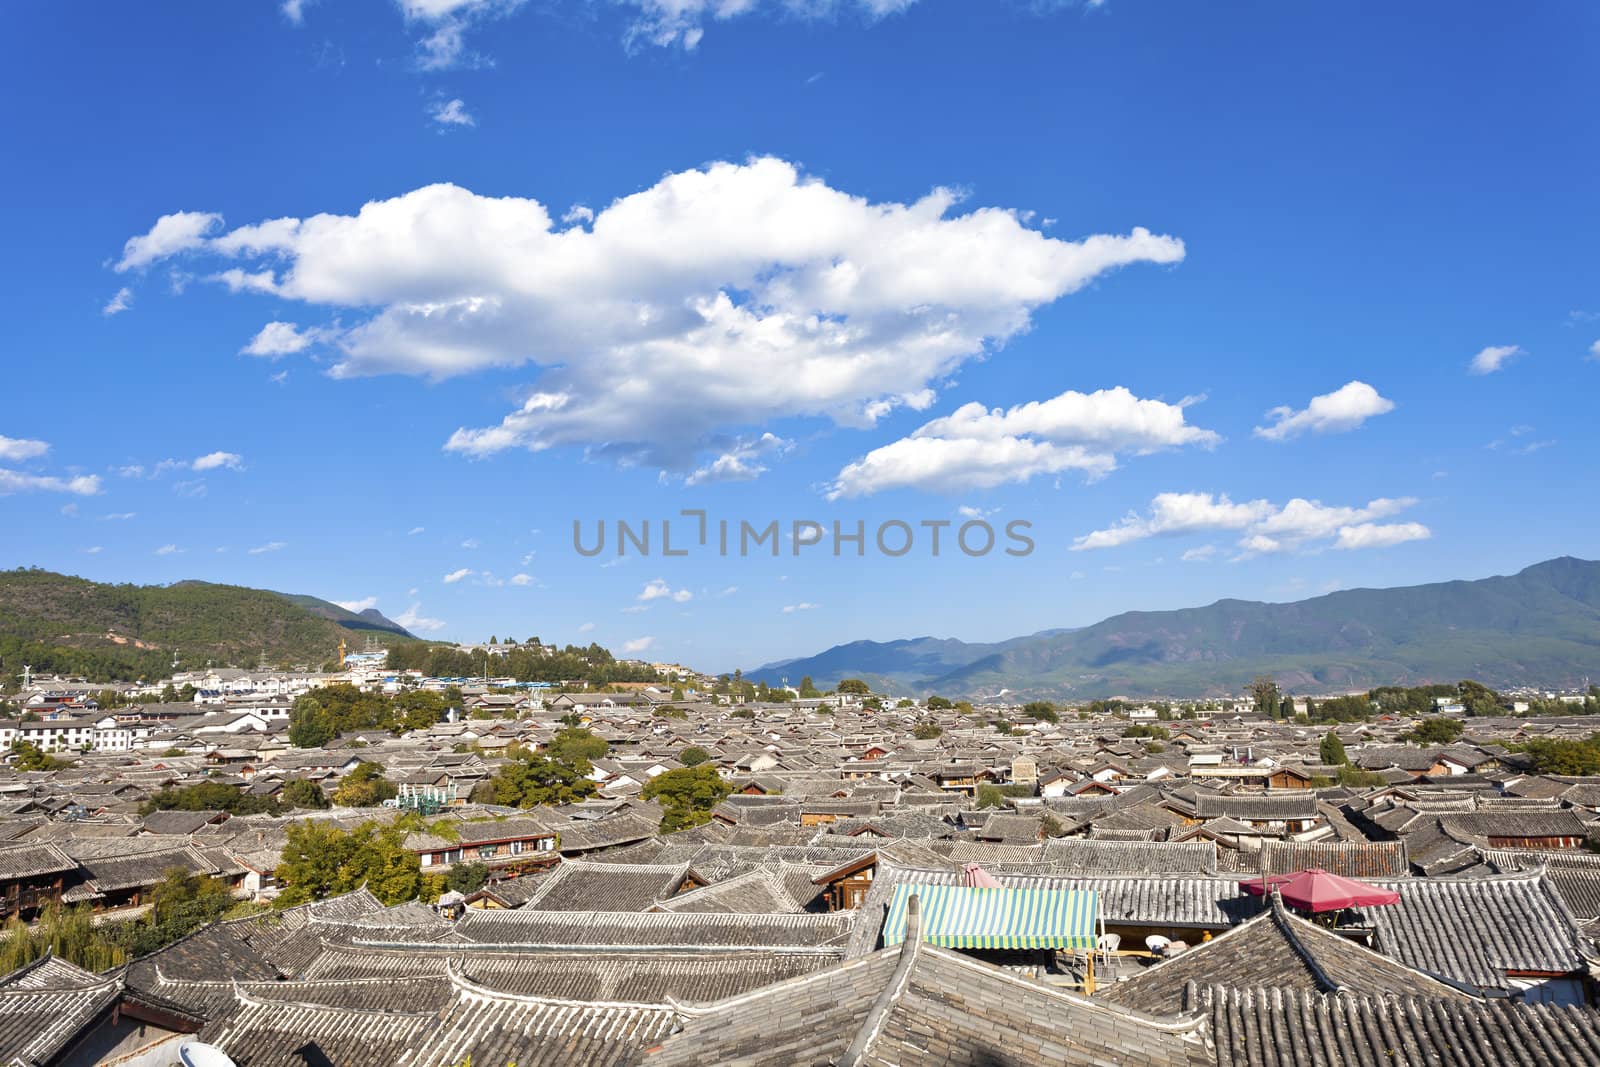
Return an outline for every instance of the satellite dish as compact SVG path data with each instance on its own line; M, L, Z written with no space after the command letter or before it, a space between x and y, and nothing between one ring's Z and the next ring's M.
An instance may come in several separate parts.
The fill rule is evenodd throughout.
M183 1067L237 1067L234 1061L222 1050L212 1045L197 1041L189 1040L181 1043L178 1050L179 1057Z

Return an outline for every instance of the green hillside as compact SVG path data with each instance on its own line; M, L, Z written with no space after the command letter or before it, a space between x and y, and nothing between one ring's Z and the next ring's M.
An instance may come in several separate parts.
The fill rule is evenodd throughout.
M167 674L175 652L184 666L256 666L263 656L273 665L306 664L316 668L336 658L339 642L360 630L323 617L279 594L263 590L193 581L164 586L111 585L36 569L0 570L0 659L9 682L25 662L39 672L79 675L93 681L130 680Z
M970 646L965 665L909 676L920 664L894 644L859 642L750 673L764 679L777 668L792 679L810 673L819 686L869 670L913 691L982 697L1006 690L1015 695L1088 698L1119 694L1187 697L1239 693L1257 674L1271 674L1288 689L1304 692L1449 682L1469 677L1500 688L1522 684L1570 687L1600 675L1600 563L1565 557L1530 566L1516 575L1388 589L1357 589L1281 605L1228 599L1205 607L1161 612L1129 612L1079 630L1050 632L988 646ZM950 642L937 643L945 664L961 654Z

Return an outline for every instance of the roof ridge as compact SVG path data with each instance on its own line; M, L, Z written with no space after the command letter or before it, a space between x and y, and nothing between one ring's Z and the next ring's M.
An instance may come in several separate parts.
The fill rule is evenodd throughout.
M901 997L909 983L911 973L921 953L921 923L919 898L914 894L907 900L905 938L901 943L895 971L868 1011L851 1043L834 1067L854 1067L864 1061L870 1048L877 1039L890 1012Z

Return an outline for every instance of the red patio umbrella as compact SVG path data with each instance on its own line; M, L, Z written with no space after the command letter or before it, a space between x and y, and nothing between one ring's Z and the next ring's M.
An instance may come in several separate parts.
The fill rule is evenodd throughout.
M1288 875L1274 875L1240 881L1240 885L1247 893L1260 896L1276 888L1284 901L1297 908L1315 913L1354 907L1386 906L1397 903L1401 896L1398 892L1377 887L1315 868Z
M969 862L963 866L962 871L964 884L969 887L986 888L1001 888L1001 884L989 874L977 862Z

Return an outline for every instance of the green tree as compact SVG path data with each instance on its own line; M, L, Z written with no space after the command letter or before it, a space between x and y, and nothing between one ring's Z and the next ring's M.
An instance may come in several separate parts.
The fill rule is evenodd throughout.
M383 768L375 763L363 761L359 763L344 776L333 796L334 804L344 807L372 807L398 795L398 787L383 776Z
M1535 739L1526 743L1523 750L1535 771L1541 774L1569 776L1587 776L1600 775L1600 733L1596 733L1581 741L1544 739Z
M606 741L587 729L580 727L569 727L559 731L548 747L548 753L552 758L567 762L589 761L605 757L609 747Z
M454 864L446 877L446 887L462 894L471 894L482 888L489 881L489 870L483 863L474 862L466 864Z
M954 707L953 703L948 699L938 695L932 695L926 700L926 705L929 710L949 710Z
M38 746L31 742L18 740L12 743L10 750L12 754L14 769L21 771L44 771L64 769L73 765L69 762L55 757L45 752Z
M274 904L283 908L351 891L364 885L382 902L392 905L416 898L422 886L419 857L404 847L404 829L398 825L382 827L369 821L347 832L334 826L309 820L289 825L286 844L276 872L282 890Z
M281 802L295 808L310 809L325 809L329 807L329 801L323 790L318 784L303 778L295 778L286 782L280 794Z
M1032 701L1023 705L1022 710L1023 714L1038 721L1048 721L1054 723L1059 722L1059 713L1055 704L1049 701Z
M1323 764L1332 766L1343 765L1349 762L1343 743L1336 732L1330 729L1320 742L1320 759Z
M913 737L919 740L931 740L936 739L942 735L943 731L939 725L930 721L926 721L918 723L913 730Z
M695 767L712 759L711 753L703 747L697 746L688 746L679 753L679 761L686 767Z
M296 699L291 708L288 736L291 745L301 748L321 748L336 735L331 717L318 699L310 694L305 694Z
M1252 681L1249 690L1257 712L1269 716L1276 716L1280 707L1281 695L1276 682L1268 676L1259 676Z
M1464 731L1463 724L1457 720L1441 717L1436 717L1422 720L1414 725L1410 730L1400 735L1399 739L1422 745L1448 745L1461 737Z
M872 689L865 681L855 678L848 678L841 681L837 687L837 692L841 694L862 695L860 696L870 695Z
M593 767L587 760L580 759L574 762L523 751L500 768L492 780L495 802L503 805L528 808L576 803L592 795L597 787L586 776Z
M712 809L731 792L731 786L718 775L714 766L702 765L670 771L657 776L646 783L641 793L643 800L659 800L665 809L660 828L664 833L702 824L710 820Z
M140 808L142 814L163 810L202 811L224 811L234 815L265 813L280 814L281 804L269 797L248 794L230 784L214 781L200 781L184 787L166 787L151 795Z
M811 699L817 698L822 695L817 689L811 676L807 675L802 677L799 687L799 693L802 698Z

